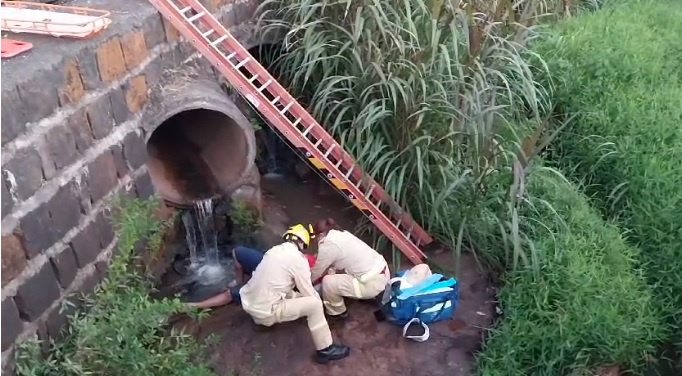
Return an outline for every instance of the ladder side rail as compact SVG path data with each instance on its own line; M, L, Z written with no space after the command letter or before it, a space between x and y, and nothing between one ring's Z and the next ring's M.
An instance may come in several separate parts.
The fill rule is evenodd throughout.
M186 22L187 18L180 13L180 8L162 0L150 0L169 20L202 54L206 58L235 86L242 96L246 98L276 127L295 145L301 145L320 161L338 179L342 179L343 175L339 169L335 166L314 146L312 142L303 136L279 110L275 105L268 100L254 103L253 90L257 93L255 84L251 82L230 62L225 60L225 56L218 48L207 43L197 25ZM348 188L354 198L363 203L371 214L370 219L413 263L421 263L426 257L420 249L410 242L396 227L373 203L369 201L355 185L349 183ZM222 43L235 50L240 60L251 59L245 67L253 74L258 74L262 77L272 77L252 56L247 50L232 37L225 39ZM273 83L275 89L270 91L284 97L279 103L294 103L293 107L298 109L294 114L301 117L304 122L310 124L316 124L323 132L324 130L275 79ZM210 28L221 34L231 36L229 32L208 13L198 21L207 23ZM192 6L195 13L208 12L197 0L180 0L179 2ZM321 135L323 142L337 143L326 131Z

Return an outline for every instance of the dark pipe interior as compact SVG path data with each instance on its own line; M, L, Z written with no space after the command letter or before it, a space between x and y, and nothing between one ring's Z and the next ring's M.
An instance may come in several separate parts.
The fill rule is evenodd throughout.
M247 141L243 130L228 116L220 112L204 109L195 109L178 113L161 124L152 134L147 143L147 149L149 157L148 168L155 186L162 197L173 204L188 205L195 201L219 196L225 193L225 188L239 179L247 166Z

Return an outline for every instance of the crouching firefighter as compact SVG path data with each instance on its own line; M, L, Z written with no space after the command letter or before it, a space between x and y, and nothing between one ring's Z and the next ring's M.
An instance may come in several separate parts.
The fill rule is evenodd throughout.
M332 219L317 221L314 227L318 244L317 261L311 272L313 280L323 276L321 289L323 302L329 318L333 320L342 320L348 317L344 297L356 299L372 299L383 293L390 278L390 273L385 258L364 242L349 232L341 229ZM336 270L343 270L345 274L325 274L330 267Z
M252 318L256 324L268 327L278 323L292 321L305 316L316 350L315 361L322 364L347 357L350 351L349 347L333 343L332 335L325 317L322 301L312 285L310 266L305 256L301 251L310 246L311 232L302 225L297 225L288 229L283 236L285 242L268 250L248 281L240 291L241 303L243 308ZM294 292L294 288L298 289L298 293Z

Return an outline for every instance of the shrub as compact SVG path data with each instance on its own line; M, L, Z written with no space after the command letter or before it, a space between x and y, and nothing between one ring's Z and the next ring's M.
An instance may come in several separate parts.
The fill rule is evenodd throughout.
M17 353L17 369L20 376L72 376L89 374L114 376L118 375L199 376L212 374L206 367L191 362L201 349L191 336L166 327L172 314L191 313L178 299L152 299L149 295L153 288L151 279L139 271L134 264L136 245L141 242L158 246L163 227L160 222L153 220L157 202L137 200L122 201L116 217L117 232L119 236L118 251L111 263L109 273L92 296L83 299L83 307L69 319L70 324L63 340L51 343L47 356L41 353L39 342L31 341L22 344Z
M549 64L554 80L554 97L562 114L578 116L568 133L559 139L555 152L555 162L567 170L573 171L575 178L586 182L588 192L606 215L617 219L628 232L629 241L641 249L640 258L649 281L657 296L656 302L663 310L677 341L682 341L682 207L682 45L682 1L630 1L623 5L567 22L556 27L546 40L537 46L537 50Z
M526 231L534 240L534 247L544 253L538 275L527 268L509 273L500 294L504 318L491 333L479 358L479 374L484 376L573 375L586 375L598 366L615 365L635 368L644 364L660 338L661 328L657 315L652 309L652 299L640 272L633 269L636 250L626 245L617 227L602 220L598 212L590 206L587 198L568 182L551 174L534 174L528 186L538 199L538 203L527 207L526 217L545 224L540 226L529 221ZM552 201L552 209L541 203L542 199Z

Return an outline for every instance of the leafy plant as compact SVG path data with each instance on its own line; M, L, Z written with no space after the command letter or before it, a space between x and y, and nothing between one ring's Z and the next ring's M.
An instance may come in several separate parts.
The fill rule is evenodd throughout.
M262 226L262 222L260 218L259 213L244 200L235 200L232 204L230 215L233 223L236 228L235 239L237 243L242 243L249 240L252 235Z
M192 363L200 350L199 344L189 335L167 327L170 316L182 313L196 314L177 299L153 299L148 295L153 289L152 281L134 263L139 242L158 244L162 235L163 224L153 219L158 202L135 199L128 201L120 201L115 220L119 240L117 252L111 263L108 276L104 279L93 295L82 298L82 308L69 319L70 324L63 340L50 343L48 355L41 354L39 342L30 341L21 345L17 354L17 369L20 376L63 376L92 374L113 376L134 374L146 375L207 376L212 374L206 367Z

